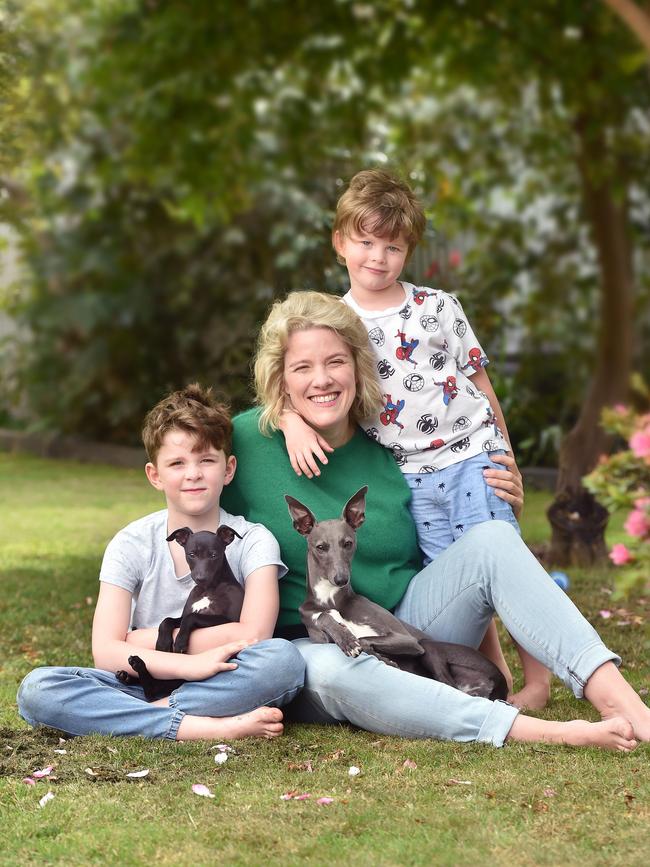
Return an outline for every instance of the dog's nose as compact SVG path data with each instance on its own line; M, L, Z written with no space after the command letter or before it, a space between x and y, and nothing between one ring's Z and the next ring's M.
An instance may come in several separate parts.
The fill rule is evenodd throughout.
M348 583L349 579L349 575L337 573L334 579L334 584L339 587L344 586Z

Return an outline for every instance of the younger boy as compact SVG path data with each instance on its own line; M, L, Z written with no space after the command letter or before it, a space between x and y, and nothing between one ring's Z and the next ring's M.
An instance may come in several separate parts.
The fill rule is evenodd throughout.
M519 528L505 492L498 495L484 477L484 470L499 470L505 452L510 449L504 416L485 369L488 359L476 338L456 297L440 290L414 286L399 279L406 262L423 234L426 219L421 206L409 186L382 170L368 170L355 175L337 205L332 238L339 262L347 267L351 287L343 299L359 316L367 328L386 402L378 417L363 420L365 432L392 450L412 492L411 508L425 564L431 561L472 525L494 519L504 520ZM520 650L526 686L511 699L522 707L542 708L548 699L550 674L541 664ZM303 458L305 450L294 415L287 413L282 422L293 467L310 474L314 467L313 455ZM481 649L507 671L493 623ZM322 459L329 447L321 441L312 452Z
M18 693L19 712L31 725L45 724L75 735L93 733L186 739L256 736L275 737L283 732L281 706L293 698L302 687L304 672L302 657L289 642L271 638L279 608L278 578L286 572L275 538L262 526L228 514L220 508L220 495L235 473L236 461L231 452L232 424L226 407L216 402L210 391L193 384L161 400L146 417L142 436L149 458L145 471L149 482L165 496L166 508L128 524L107 546L100 573L100 589L92 628L92 650L97 669L39 668L25 678ZM167 616L179 616L193 584L181 545L165 539L180 527L214 531L224 523L239 533L225 551L235 578L246 588L240 622L194 630L187 655L155 651L158 623ZM166 698L147 704L140 686L125 686L114 675L120 668L133 674L127 658L136 651L153 676L163 679L178 678L188 681Z

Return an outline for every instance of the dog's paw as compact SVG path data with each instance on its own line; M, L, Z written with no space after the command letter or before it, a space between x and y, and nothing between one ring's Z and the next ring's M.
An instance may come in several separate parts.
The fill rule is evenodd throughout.
M124 670L120 670L116 672L116 677L122 684L129 685L133 685L138 683L137 679Z
M347 643L343 648L345 654L350 657L355 658L362 652L363 648L358 641L356 641Z
M134 671L140 675L144 673L148 673L146 666L143 660L138 656L133 655L128 658L128 662Z

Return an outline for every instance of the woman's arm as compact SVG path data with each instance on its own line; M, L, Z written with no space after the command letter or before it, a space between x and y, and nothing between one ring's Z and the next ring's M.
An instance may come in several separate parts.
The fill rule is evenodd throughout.
M92 626L92 651L96 667L108 671L124 670L135 675L128 663L128 657L134 653L134 646L126 641L131 612L132 595L128 590L100 581L100 590ZM193 655L167 653L139 646L136 650L153 676L162 679L202 680L219 672L236 668L236 664L225 661L249 644L249 641L236 641Z
M484 470L485 481L492 487L498 496L511 504L515 517L519 518L523 509L524 497L523 483L521 475L513 455L496 455L492 457L493 462L504 464L505 470ZM485 393L496 418L498 425L512 453L512 448L504 416L497 397L492 386L486 371L482 369L472 375L471 380L476 387Z
M278 566L268 565L254 570L246 579L243 605L239 622L235 622L216 626L196 629L191 634L188 650L190 654L200 653L234 641L244 640L248 645L272 637L279 609ZM125 638L133 653L134 648L155 648L158 633L158 629L139 629L128 634Z

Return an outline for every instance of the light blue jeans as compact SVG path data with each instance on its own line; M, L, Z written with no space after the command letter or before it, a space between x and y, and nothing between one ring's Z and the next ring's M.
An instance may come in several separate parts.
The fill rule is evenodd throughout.
M495 520L475 526L414 577L394 614L426 632L434 639L479 647L493 614L497 613L514 640L557 675L581 699L585 683L599 666L612 659L618 665L621 659L605 647L596 632L542 568L510 524ZM305 688L288 710L289 719L327 723L347 721L372 732L418 738L430 738L487 742L501 747L519 710L512 705L469 696L444 684L395 669L364 653L353 659L345 656L334 644L319 645L301 638L295 642L307 664Z
M46 725L72 735L100 734L175 739L181 721L186 714L198 716L227 717L245 713L263 705L279 707L291 701L303 686L305 666L302 657L292 643L281 639L270 639L246 648L237 655L238 669L222 672L205 680L185 683L170 695L168 708L147 704L141 687L124 685L110 672L91 668L57 667L38 668L25 677L19 689L17 698L20 715L32 726Z

